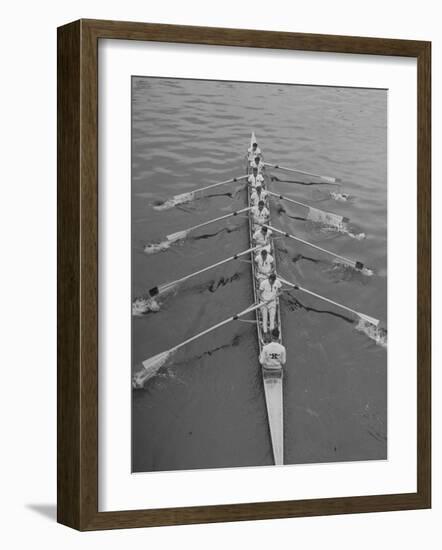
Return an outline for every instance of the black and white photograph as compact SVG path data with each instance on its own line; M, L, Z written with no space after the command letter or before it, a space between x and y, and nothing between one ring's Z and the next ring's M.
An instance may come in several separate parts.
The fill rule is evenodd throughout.
M387 343L387 131L388 90L279 83L225 81L133 76L131 83L131 133L132 437L132 472L148 472L388 460Z

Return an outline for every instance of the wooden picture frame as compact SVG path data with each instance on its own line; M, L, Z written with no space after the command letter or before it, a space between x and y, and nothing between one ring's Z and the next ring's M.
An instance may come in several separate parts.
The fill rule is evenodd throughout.
M430 360L431 330L430 230L431 172L431 46L430 42L246 30L92 20L80 20L58 28L58 380L58 522L80 530L91 530L247 520L427 508L431 506L431 397ZM223 505L107 512L98 512L98 207L98 43L99 39L115 39L292 50L413 57L417 59L418 75L418 318L417 399L417 493L412 493Z

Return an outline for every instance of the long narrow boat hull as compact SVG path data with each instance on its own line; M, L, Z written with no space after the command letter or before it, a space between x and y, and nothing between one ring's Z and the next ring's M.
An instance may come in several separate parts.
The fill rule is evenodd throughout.
M263 379L269 425L273 451L274 461L276 465L280 465L284 464L284 450L283 443L284 439L283 426L283 370L276 371L271 371L262 367L263 375Z
M284 464L284 447L283 443L284 439L283 418L283 369L267 369L260 366L262 372L270 435L273 453L274 462L277 466ZM265 344L262 325L261 312L256 309L257 333L260 354ZM254 259L252 254L252 276L255 304L259 299L259 283L256 277L256 269ZM280 338L280 343L282 343L282 331L279 301L278 299L275 321L275 326L279 328ZM251 212L249 212L249 225L250 245L253 246L253 220ZM248 188L248 206L251 206L251 198L252 190L250 185ZM272 241L271 248L271 254L276 262L274 243ZM251 146L256 140L255 135L252 131L251 140ZM250 173L250 165L247 160L247 172ZM265 175L267 189L269 184L268 178Z

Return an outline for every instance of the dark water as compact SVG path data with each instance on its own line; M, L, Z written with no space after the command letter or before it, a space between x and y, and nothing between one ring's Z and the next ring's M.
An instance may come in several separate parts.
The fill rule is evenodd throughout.
M148 242L160 242L166 235L245 206L245 192L234 199L224 194L235 189L232 185L213 190L218 196L162 212L151 209L155 201L244 173L244 153L249 144L251 130L255 131L267 161L342 178L342 191L352 196L347 202L333 201L327 193L335 187L274 182L274 190L349 217L355 233L365 232L366 239L358 240L299 219L306 211L284 204L288 216L273 214L274 225L345 256L362 260L376 271L372 277L333 268L329 258L293 241L280 241L277 261L280 274L310 289L387 322L387 91L373 90L143 78L134 78L132 102L132 290L134 298L157 284L170 281L248 248L247 220L239 219L210 226L197 231L194 237L155 255L145 255L142 247ZM149 471L262 465L273 464L254 325L232 323L183 348L143 389L133 391L133 471ZM300 293L295 298L284 298L282 308L283 337L288 351L284 389L285 463L385 459L387 452L387 352L344 318L332 315L341 311ZM162 302L160 312L132 319L133 372L144 360L247 307L253 301L249 263L234 262L191 280ZM292 174L274 172L280 179L295 179Z

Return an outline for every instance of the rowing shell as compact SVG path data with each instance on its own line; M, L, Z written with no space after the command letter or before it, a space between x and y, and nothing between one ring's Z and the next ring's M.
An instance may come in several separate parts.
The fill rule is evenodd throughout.
M274 463L281 466L284 462L283 442L284 438L283 421L283 369L272 370L261 367L262 371L264 389L270 434L273 452ZM251 260L254 297L255 304L260 301L259 290L259 281L256 276L257 270L254 259L255 252L253 252ZM263 336L262 319L260 309L256 309L256 320L259 349L260 355L265 342ZM279 330L279 343L282 343L282 332L279 299L277 299L277 304L275 320L275 325ZM250 247L254 246L253 239L253 214L249 210L249 225ZM252 186L248 184L248 206L251 207L251 195L253 191ZM270 252L276 263L275 248L272 238ZM251 145L257 141L254 132L252 132L251 139ZM267 189L268 189L269 178L263 173ZM251 172L249 160L247 162L247 173ZM268 203L267 207L271 216L270 206Z

